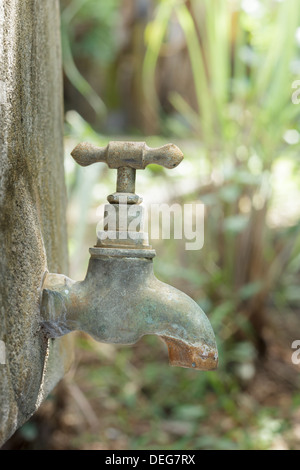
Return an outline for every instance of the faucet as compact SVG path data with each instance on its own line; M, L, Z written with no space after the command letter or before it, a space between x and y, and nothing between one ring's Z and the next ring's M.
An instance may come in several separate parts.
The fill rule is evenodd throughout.
M156 253L149 244L148 235L144 230L144 215L141 197L135 194L136 169L144 169L149 164L158 164L169 169L176 167L183 159L183 155L179 148L173 144L168 144L158 148L150 148L143 142L111 142L105 147L97 147L89 143L79 143L71 153L77 163L84 166L103 161L111 168L117 169L117 191L107 197L108 203L104 208L104 228L97 231L97 244L89 249L90 257L86 278L78 283L62 274L47 273L44 280L41 301L42 327L47 337L55 338L76 330L84 331L100 342L124 344L133 344L145 335L157 335L167 344L170 365L203 370L213 370L217 368L218 354L214 333L208 318L196 302L179 290L158 280L153 273L153 259Z

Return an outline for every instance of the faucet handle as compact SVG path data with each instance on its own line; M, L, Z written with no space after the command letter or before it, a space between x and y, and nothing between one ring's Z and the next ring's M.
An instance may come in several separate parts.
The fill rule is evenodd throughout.
M84 142L77 145L71 153L72 156L79 165L86 166L98 162L106 162L109 168L116 169L126 167L134 169L143 169L150 164L157 164L169 169L175 168L183 159L183 154L179 148L175 145L170 143L160 147L154 148L148 147L145 142L112 141L105 147L98 147L92 144Z
M151 148L147 146L145 142L130 142L117 141L109 143L106 147L98 147L86 142L78 144L71 153L76 162L82 166L87 166L99 162L105 162L111 169L117 169L117 185L116 192L107 198L111 204L141 204L142 198L135 194L135 181L137 169L144 169L149 164L157 164L169 169L175 168L183 159L183 154L179 148L173 144L169 144L156 148Z

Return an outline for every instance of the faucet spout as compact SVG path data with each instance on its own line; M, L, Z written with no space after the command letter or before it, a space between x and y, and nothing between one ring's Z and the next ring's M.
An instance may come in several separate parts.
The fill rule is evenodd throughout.
M150 332L159 336L166 344L168 348L169 360L170 365L196 369L199 370L213 370L217 368L218 362L218 352L214 334L210 323L206 315L196 302L178 289L159 281L153 276L151 283L151 306L149 310L153 324ZM156 295L152 292L154 287Z
M192 368L200 370L212 370L217 367L218 357L216 342L212 328L206 316L196 302L182 292L158 280L153 273L152 250L130 250L124 255L124 250L92 248L90 260L86 277L83 282L75 282L63 275L49 274L45 281L42 299L42 311L44 328L47 334L52 337L63 335L71 331L78 330L86 332L98 341L119 344L132 344L138 341L142 336L150 334L159 336L167 345L170 365Z

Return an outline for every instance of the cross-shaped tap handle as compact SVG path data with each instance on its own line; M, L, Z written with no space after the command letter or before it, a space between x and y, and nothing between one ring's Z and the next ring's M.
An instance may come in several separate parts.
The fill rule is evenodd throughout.
M132 142L116 141L110 143L105 147L98 147L86 142L78 144L71 153L72 156L79 165L86 166L99 162L105 162L110 168L118 170L117 181L117 193L108 197L109 202L114 203L120 203L120 199L119 195L126 193L128 196L126 204L134 204L142 201L135 193L135 177L136 169L143 169L150 164L157 164L169 169L175 168L183 159L183 154L179 148L175 145L170 143L160 147L154 148L148 147L145 142Z
M121 167L127 167L135 169L143 169L150 164L157 164L169 169L176 167L183 160L183 155L179 148L173 144L169 144L156 148L151 148L147 146L145 142L129 142L118 141L111 142L105 147L98 147L88 143L79 143L74 149L71 154L77 163L82 166L86 166L98 162L105 162L110 168L117 169Z

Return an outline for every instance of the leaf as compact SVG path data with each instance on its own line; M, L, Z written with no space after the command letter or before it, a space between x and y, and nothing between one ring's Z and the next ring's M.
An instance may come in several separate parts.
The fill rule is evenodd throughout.
M230 352L228 352L228 356L227 359L232 361L241 362L245 362L245 361L249 362L255 359L256 355L256 351L252 343L244 341L245 342L241 342L234 345Z
M191 405L187 404L185 405L180 405L176 408L175 412L175 416L177 420L178 419L185 421L196 420L205 416L206 416L207 412L203 406L201 405Z
M249 217L245 215L242 215L238 214L240 215L236 215L229 217L227 217L224 222L224 227L225 231L235 233L241 233L247 226L249 221Z
M217 329L222 323L225 318L229 315L233 313L235 309L235 304L231 301L225 301L214 309L210 316L210 318L213 328Z
M239 197L241 193L241 189L240 187L236 185L231 184L229 185L223 186L219 191L219 195L221 199L222 200L228 203L231 203L236 202Z
M259 293L263 285L264 284L260 281L254 281L256 282L249 283L244 285L239 291L239 295L242 300L245 300L255 296L258 292Z

